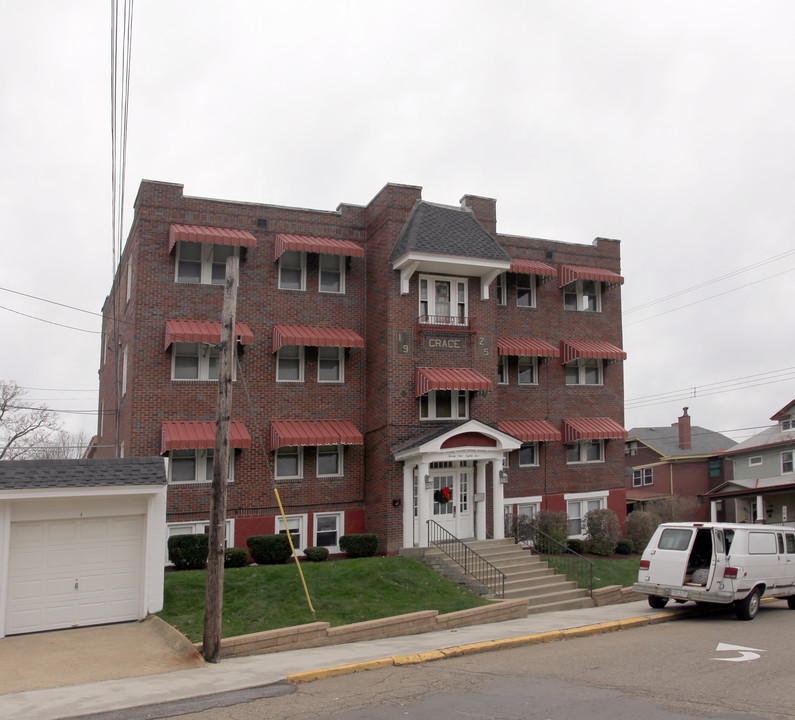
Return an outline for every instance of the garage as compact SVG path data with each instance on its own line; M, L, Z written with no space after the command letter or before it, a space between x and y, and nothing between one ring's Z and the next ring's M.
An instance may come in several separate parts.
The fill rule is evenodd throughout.
M114 460L20 461L0 463L0 636L141 619L162 608L163 545L165 541L165 470L162 458L137 458Z

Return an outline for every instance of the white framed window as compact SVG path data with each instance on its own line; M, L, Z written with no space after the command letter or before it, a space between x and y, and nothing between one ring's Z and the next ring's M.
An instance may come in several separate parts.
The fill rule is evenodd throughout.
M511 452L509 451L503 453L503 469L506 469L510 467L510 458Z
M313 539L313 546L325 547L332 553L336 553L340 552L339 543L339 539L344 533L344 512L332 512L328 513L316 513L314 516Z
M536 276L532 274L517 273L516 279L516 301L517 307L535 308L536 304Z
M507 289L506 280L507 276L505 272L498 275L496 282L496 301L498 306L507 306Z
M579 358L565 364L565 379L566 385L601 385L603 382L603 363L602 359L592 358Z
M304 347L295 345L285 345L278 349L276 362L277 366L276 378L277 382L304 382Z
M781 427L782 431L789 431L795 429L795 422L791 419L781 420Z
M597 440L582 440L572 443L566 444L566 460L567 464L604 462L604 440L599 439Z
M278 271L278 289L305 290L306 286L306 256L305 252L288 250L282 253L278 261L279 266Z
M342 255L335 255L319 254L319 292L334 293L341 294L345 292L345 267L346 257Z
M469 393L464 390L433 390L420 397L420 419L424 420L445 419L468 419Z
M318 382L323 383L340 383L344 382L344 348L340 347L321 347L318 348Z
M175 282L180 283L223 285L225 281L226 260L230 256L239 256L239 250L237 246L179 241L177 244L176 255Z
M204 521L178 522L167 523L166 544L165 553L165 565L171 564L168 558L168 538L179 535L209 534L209 520ZM234 519L225 519L225 539L224 544L225 548L230 548L234 546Z
M759 466L763 465L763 456L752 456L748 458L748 462L749 466Z
M286 516L287 525L285 526L284 518L280 515L276 516L275 528L276 534L287 534L288 530L291 536L294 548L297 554L303 554L303 550L306 546L307 533L307 514L301 514L299 515L290 515Z
M214 448L206 449L180 449L170 451L168 466L168 482L172 484L187 483L211 483L213 478L213 470ZM234 462L235 452L231 449L229 457L229 464L227 482L234 482Z
M631 441L625 444L625 456L637 456L638 452L638 445L637 441Z
M564 308L568 310L592 312L600 312L601 308L601 283L593 280L584 280L580 279L568 284L564 286L563 290L564 298Z
M653 484L653 468L643 468L633 471L633 487L640 487L640 486Z
M128 364L129 346L125 346L123 353L122 381L122 389L121 393L123 398L126 394L127 390Z
M466 326L468 322L468 303L467 280L424 275L419 277L419 313L421 322L436 325L447 325Z
M128 260L127 267L127 272L126 295L126 302L129 303L131 296L132 272L132 264L131 260Z
M538 382L538 357L520 356L518 359L518 373L517 377L519 385L536 385Z
M781 460L782 474L791 473L793 472L793 451L786 451L781 453Z
M589 511L604 509L606 506L606 497L586 497L579 499L567 499L568 532L569 536L582 537L587 533L587 529L585 521L585 516Z
M508 384L508 356L502 355L498 357L498 384Z
M329 445L321 445L317 447L316 472L317 477L322 477L341 476L343 473L343 446L339 445L327 446Z
M296 446L285 446L277 449L275 455L275 477L279 479L294 479L303 477L303 448Z
M120 445L119 457L121 458L125 458L126 457L125 452L125 441L122 441Z
M218 380L219 372L219 361L220 351L217 346L204 343L172 343L172 380ZM236 370L233 365L233 377Z
M519 450L519 467L534 467L539 465L539 459L538 442L530 442L528 443L523 443Z

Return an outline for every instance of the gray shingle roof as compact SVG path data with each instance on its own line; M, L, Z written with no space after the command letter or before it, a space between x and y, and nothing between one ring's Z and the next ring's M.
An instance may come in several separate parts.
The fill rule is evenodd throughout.
M691 429L691 449L685 450L679 446L679 431L677 426L647 427L641 427L633 428L628 431L628 440L639 440L659 451L665 457L678 457L692 455L702 455L721 452L734 445L734 441L723 434L693 425Z
M160 457L143 457L139 458L52 460L24 460L0 462L0 490L69 487L92 487L138 485L162 485L166 483L164 460Z
M414 252L510 262L511 258L491 234L478 222L471 210L467 209L418 201L412 210L390 254L389 261L393 262L408 253Z
M789 443L795 443L795 431L782 431L779 423L768 428L739 443L731 445L727 450L732 453L737 453L752 449L757 450L765 446L776 446L785 445Z

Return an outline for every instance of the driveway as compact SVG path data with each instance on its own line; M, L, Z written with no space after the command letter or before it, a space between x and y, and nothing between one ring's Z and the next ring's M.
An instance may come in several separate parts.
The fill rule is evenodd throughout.
M0 639L0 694L171 672L203 666L204 661L191 643L178 631L157 617L153 616L143 621L13 636Z

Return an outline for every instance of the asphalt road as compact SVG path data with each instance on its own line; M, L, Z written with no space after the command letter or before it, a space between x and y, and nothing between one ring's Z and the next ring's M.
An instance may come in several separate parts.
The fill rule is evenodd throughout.
M754 621L737 622L732 611L614 633L402 667L395 667L327 679L281 690L286 694L263 699L239 698L238 703L180 716L183 720L398 720L564 720L584 718L591 720L683 720L708 717L717 720L795 719L795 683L792 678L795 614L782 601L764 606Z

